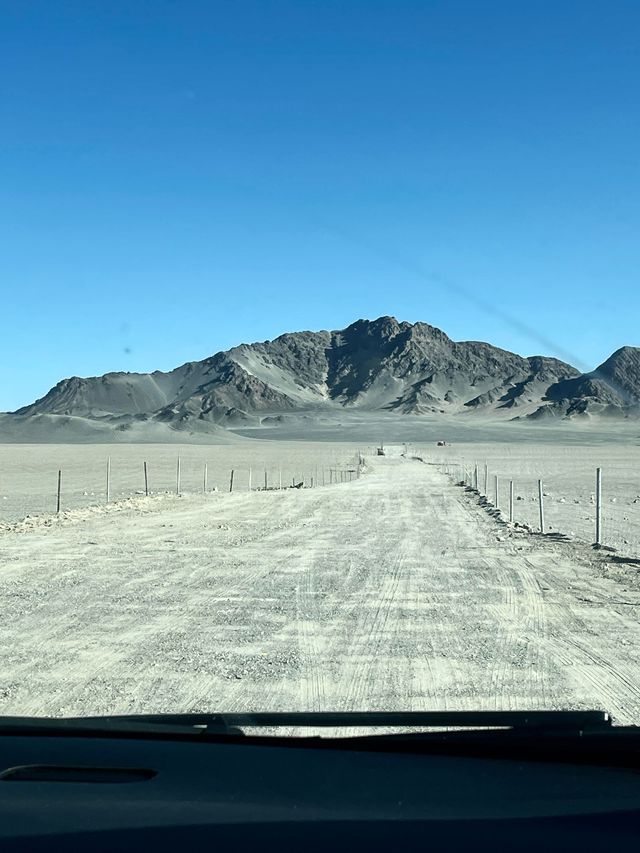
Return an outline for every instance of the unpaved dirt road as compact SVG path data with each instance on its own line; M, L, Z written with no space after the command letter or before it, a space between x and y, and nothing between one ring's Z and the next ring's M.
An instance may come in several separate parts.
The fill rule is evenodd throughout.
M0 714L61 715L143 712L273 710L607 708L619 722L640 722L640 593L625 583L625 574L609 577L604 560L590 560L570 545L508 531L430 465L401 457L369 460L367 474L353 483L317 489L185 498L66 522L0 536Z

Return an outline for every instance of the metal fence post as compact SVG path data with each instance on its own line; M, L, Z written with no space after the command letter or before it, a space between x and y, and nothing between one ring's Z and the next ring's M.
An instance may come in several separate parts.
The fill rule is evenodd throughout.
M509 485L509 520L512 524L514 520L514 484L513 480L510 480Z
M595 544L599 546L602 545L602 470L599 466L596 470L596 523Z

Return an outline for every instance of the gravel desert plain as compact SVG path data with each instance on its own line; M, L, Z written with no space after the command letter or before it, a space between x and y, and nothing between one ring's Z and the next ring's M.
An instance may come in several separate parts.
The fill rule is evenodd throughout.
M621 723L640 720L640 457L640 426L628 424L538 426L459 424L395 417L374 422L229 433L220 444L0 444L0 603L4 617L1 628L0 712L4 714L71 715L187 711L603 708ZM602 468L601 548L595 548L596 468ZM538 479L544 494L545 535L539 529ZM62 471L60 513L56 512L58 471Z

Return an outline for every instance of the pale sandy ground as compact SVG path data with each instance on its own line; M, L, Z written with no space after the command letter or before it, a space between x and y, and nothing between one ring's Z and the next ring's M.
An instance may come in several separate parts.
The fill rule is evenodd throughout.
M141 499L105 512L84 510L47 526L1 533L0 714L89 714L186 711L408 709L606 708L621 722L640 722L640 592L633 569L573 544L510 532L433 466L395 456L368 460L368 469L358 482L310 490Z

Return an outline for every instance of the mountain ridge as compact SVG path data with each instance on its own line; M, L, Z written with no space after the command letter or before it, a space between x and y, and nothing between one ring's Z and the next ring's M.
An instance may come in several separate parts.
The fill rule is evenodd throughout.
M481 341L454 341L443 331L424 322L410 323L385 315L374 320L359 319L343 329L284 333L272 340L240 345L198 361L187 362L172 370L147 373L110 372L98 377L70 377L57 383L44 396L4 417L59 416L97 420L125 430L127 423L160 423L178 430L197 420L199 430L261 424L263 419L307 410L356 409L363 412L383 411L404 414L456 414L467 417L479 415L511 419L603 415L629 416L637 414L640 391L640 348L622 347L594 371L585 374L557 358L539 355L524 357Z

